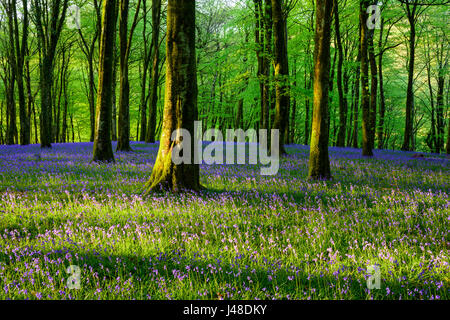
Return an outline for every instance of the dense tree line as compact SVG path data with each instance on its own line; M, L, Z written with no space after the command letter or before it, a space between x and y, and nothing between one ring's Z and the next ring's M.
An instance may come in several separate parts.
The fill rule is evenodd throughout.
M79 0L1 0L0 33L1 76L0 91L0 144L21 144L40 143L42 148L50 148L52 143L86 141L94 141L94 160L114 161L111 141L118 140L117 151L131 151L130 141L161 142L161 150L157 163L162 171L179 171L165 167L164 158L170 148L166 134L181 123L190 126L189 118L202 120L204 128L280 129L280 152L285 153L284 144L298 143L311 145L310 177L330 177L327 146L362 148L362 156L372 156L374 149L398 149L449 153L450 116L448 111L450 78L448 72L449 47L448 32L448 0L386 0L382 5L370 0L244 0L236 1L214 0L184 1L146 0L85 1ZM190 112L170 104L181 97L177 87L196 95L186 99ZM73 26L74 6L80 8L81 24ZM167 180L161 172L153 177L154 182ZM178 70L177 63L191 66L189 70ZM187 26L188 15L196 22ZM187 83L176 82L188 77ZM182 121L171 119L182 115Z

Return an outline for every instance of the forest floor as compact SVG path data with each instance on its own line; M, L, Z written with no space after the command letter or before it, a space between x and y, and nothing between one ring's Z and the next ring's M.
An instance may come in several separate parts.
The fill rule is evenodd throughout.
M441 156L425 154L425 158L413 158L414 154L395 151L375 151L374 159L362 158L358 149L330 148L333 181L306 181L309 148L304 146L288 146L289 155L282 162L277 176L261 176L259 166L243 165L229 166L223 165L201 166L201 181L208 191L185 194L153 194L143 199L142 189L150 174L158 149L157 145L132 143L133 153L116 153L116 164L91 164L92 143L55 144L51 150L41 152L39 146L0 146L0 299L450 299L449 233L450 227L449 203L450 161ZM380 272L380 288L369 288L376 276L369 269L378 265ZM79 267L80 288L76 289L68 282L77 276L76 268L67 270L70 265Z

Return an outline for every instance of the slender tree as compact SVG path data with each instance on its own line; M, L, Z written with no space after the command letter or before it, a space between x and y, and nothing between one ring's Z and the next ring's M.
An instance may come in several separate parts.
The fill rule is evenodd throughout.
M38 41L41 57L39 69L40 71L40 92L41 102L40 125L40 132L41 148L51 148L52 132L52 108L53 110L52 94L54 62L57 46L62 30L66 15L69 0L32 0L31 6L32 12L32 18L36 27L38 37Z
M150 71L149 96L149 114L148 121L146 129L146 139L145 139L147 143L155 143L156 123L157 110L158 94L159 73L160 59L160 40L159 42L160 35L161 13L161 0L152 0L152 34L151 51L152 67Z
M133 35L137 25L141 1L142 0L138 0L137 7L132 25L129 32L128 29L129 0L120 0L119 31L120 63L120 87L119 106L118 129L118 138L117 151L122 151L126 152L131 151L130 142L130 105L129 107L130 99L129 66L129 60Z
M194 164L198 147L193 145L193 141L183 146L183 156L190 159L190 163L175 164L172 160L172 153L175 146L180 146L181 138L179 134L173 142L171 138L173 132L178 129L187 130L194 138L194 123L197 119L197 97L198 93L197 84L195 36L195 0L168 0L167 24L166 67L166 83L163 125L158 155L149 181L146 186L146 190L150 191L159 188L169 189L173 191L180 191L185 189L196 190L201 189L199 178L199 164Z
M345 147L345 139L347 118L348 104L346 97L344 96L343 79L343 71L344 55L342 42L341 37L340 24L339 11L338 0L334 0L334 13L335 29L336 41L338 52L337 80L337 85L339 97L339 127L337 141L336 145L339 147Z
M371 137L371 119L370 102L369 79L369 71L368 48L368 27L367 25L368 15L366 10L370 3L370 2L366 0L360 2L360 12L361 38L360 42L361 46L361 94L362 98L361 102L362 112L362 121L363 147L362 156L373 156L372 145L370 141Z
M95 97L96 91L95 82L94 55L96 47L98 43L98 39L100 35L101 29L101 9L100 4L98 0L94 0L93 3L95 12L94 29L90 34L92 34L89 40L83 32L83 28L79 28L78 30L80 45L81 50L85 56L88 66L88 97L90 116L90 142L94 141L95 127Z
M111 140L112 98L113 66L114 62L114 44L115 40L114 33L117 18L115 9L116 5L116 0L103 0L102 25L100 43L99 72L96 118L96 127L94 139L94 143L93 160L100 162L113 162L114 159Z
M329 135L329 114L328 109L329 99L330 57L330 49L331 29L333 10L333 0L316 0L316 20L315 41L314 64L314 105L311 140L309 164L309 179L327 179L331 178L330 164L328 151Z
M11 0L3 0L2 2L6 12L7 18L11 50L11 64L13 69L15 82L16 80L19 106L20 132L20 145L28 145L30 142L30 119L27 110L25 89L24 82L24 67L26 54L28 43L28 24L29 26L28 4L27 0L22 0L22 31L19 27L19 20L17 12L17 4Z
M276 96L275 119L272 128L278 130L280 135L279 142L279 153L281 155L286 153L284 146L286 133L286 129L288 124L290 97L288 53L287 46L287 14L283 9L283 1L276 0L272 0L272 8L274 43L274 63L276 87Z

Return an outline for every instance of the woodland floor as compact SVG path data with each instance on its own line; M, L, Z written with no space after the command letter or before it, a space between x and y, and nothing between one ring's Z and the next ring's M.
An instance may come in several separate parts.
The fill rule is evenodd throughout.
M92 143L55 144L51 150L41 152L39 146L0 146L0 299L450 299L449 248L450 212L449 203L450 161L443 156L426 154L424 158L413 159L413 154L396 151L375 151L374 159L362 158L360 149L330 148L333 181L307 182L308 146L288 146L289 156L282 161L279 175L262 177L258 166L244 165L229 166L223 165L201 166L201 181L208 191L186 194L156 194L143 198L142 189L151 172L159 145L132 143L133 152L115 154L116 164L91 164ZM378 265L381 273L380 289L367 289L368 266ZM65 271L71 264L80 267L81 289L68 289L67 281L71 275Z

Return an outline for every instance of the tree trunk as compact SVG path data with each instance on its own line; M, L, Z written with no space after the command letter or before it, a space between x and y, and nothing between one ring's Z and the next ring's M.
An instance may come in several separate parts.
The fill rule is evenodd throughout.
M329 135L329 112L328 114L330 75L330 47L333 0L316 0L316 21L315 42L314 65L314 106L311 141L309 164L309 179L331 179L330 163L328 151Z
M119 33L120 59L120 88L119 103L118 126L118 138L117 151L122 151L127 152L131 151L130 142L130 124L129 109L130 91L128 73L129 68L128 65L129 52L128 39L128 24L129 0L120 0Z
M180 147L181 138L179 133L173 142L171 138L173 132L178 129L187 130L194 138L194 123L198 118L197 105L197 97L198 93L196 68L195 35L195 0L169 0L167 12L166 79L164 118L159 151L150 179L146 186L148 192L159 188L180 191L185 189L196 190L201 189L199 177L199 164L194 164L198 150L192 141L183 146L183 154L190 152L188 163L175 164L172 160L172 154L174 147Z
M362 123L363 143L363 147L362 156L373 156L373 152L371 142L371 111L369 87L369 72L368 49L368 28L366 23L369 15L365 12L369 4L369 1L361 1L360 6L361 39L361 80L362 110L363 116Z
M370 108L370 134L369 139L370 149L374 150L375 146L376 122L377 101L378 87L378 72L375 54L374 49L374 40L373 42L374 34L374 30L370 30L368 38L368 50L370 66L371 78Z
M402 151L411 151L412 149L411 145L413 138L413 119L414 97L414 87L413 89L414 81L414 76L415 54L415 42L416 38L415 21L414 14L411 13L408 18L410 25L409 53L408 79L407 94L406 106L405 123L404 138L402 146ZM416 8L416 4L413 5L413 11ZM411 5L407 4L405 5L408 7Z
M347 100L344 94L342 79L344 56L340 30L339 9L337 0L334 0L335 24L336 44L337 42L338 56L337 79L337 85L339 97L339 127L337 141L336 145L339 147L344 147L345 145L346 126L347 118L347 113L348 109Z
M139 107L139 122L137 128L137 139L140 141L145 141L146 134L147 130L147 107L148 103L147 86L147 74L150 62L151 52L151 48L148 48L147 20L147 1L143 1L142 11L143 13L142 20L143 18L143 29L142 33L143 41L143 51L142 64L141 95Z
M117 18L115 9L116 5L116 0L103 0L102 27L99 58L99 78L97 99L96 122L96 129L94 139L93 161L100 162L114 162L114 158L111 141L112 105L112 85L113 79L114 49L114 44L115 40L114 33Z
M156 135L156 119L157 113L158 91L159 76L160 54L160 46L159 41L160 35L161 13L161 0L153 0L152 13L152 42L151 46L153 51L152 52L152 65L150 79L150 85L149 89L150 91L149 98L150 102L149 109L148 126L147 124L146 141L148 143L154 143L156 140L155 133Z
M276 90L276 97L275 118L272 129L279 130L279 144L278 149L280 155L286 154L285 148L284 146L286 134L286 128L288 124L290 97L289 90L289 70L287 44L287 18L285 12L284 14L281 1L276 0L272 0L273 27L274 33L274 59Z
M54 62L57 46L64 23L69 0L55 0L44 2L37 0L33 0L32 5L34 20L38 37L38 45L42 55L40 63L40 93L41 97L40 132L41 148L51 148L52 134L52 112L53 108L52 99L53 74Z
M22 37L20 40L19 31L18 16L15 4L9 4L13 11L14 25L14 37L16 53L16 62L15 67L19 105L20 131L20 145L26 145L30 144L30 117L27 110L25 95L25 89L23 81L24 77L24 69L25 55L27 50L28 42L28 5L27 0L22 0L22 6L23 10L22 17Z

